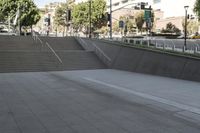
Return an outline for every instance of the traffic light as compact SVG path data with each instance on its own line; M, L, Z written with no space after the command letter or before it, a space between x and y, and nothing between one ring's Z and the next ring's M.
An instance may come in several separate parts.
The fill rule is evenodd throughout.
M145 3L143 2L140 3L141 9L145 9Z
M48 18L48 27L50 24L50 18Z
M48 18L47 22L48 26L49 26L51 22L50 19L50 14L48 14Z
M50 18L45 18L44 20L47 24L49 27L50 23Z
M69 8L66 13L66 14L67 19L66 17L67 21L70 21L71 19L71 10Z
M106 11L107 21L110 21L111 19L111 17L109 13L107 12Z

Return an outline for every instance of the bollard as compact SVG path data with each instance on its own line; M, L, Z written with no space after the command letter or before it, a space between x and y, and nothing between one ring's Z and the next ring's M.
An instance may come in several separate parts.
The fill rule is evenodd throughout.
M182 50L183 50L184 53L186 50L184 45Z
M147 47L149 47L149 41L151 40L147 40Z
M163 44L163 50L165 50L165 44Z
M175 51L175 45L173 45L172 50Z
M196 54L198 49L197 48L196 46L194 49L194 54Z
M155 42L155 48L157 48L157 42Z

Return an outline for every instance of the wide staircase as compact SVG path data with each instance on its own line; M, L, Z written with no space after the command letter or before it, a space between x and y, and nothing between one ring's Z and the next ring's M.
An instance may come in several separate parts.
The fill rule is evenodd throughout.
M98 69L102 69L107 68L98 58L93 52L87 51L84 50L73 37L54 38L48 37L41 37L40 40L34 41L32 37L28 36L27 37L21 36L0 36L0 73L17 72L33 72L52 71L75 70Z

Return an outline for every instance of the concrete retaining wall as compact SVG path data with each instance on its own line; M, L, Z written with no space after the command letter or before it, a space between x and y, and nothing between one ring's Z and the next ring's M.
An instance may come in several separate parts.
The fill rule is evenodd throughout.
M95 40L83 39L86 43L86 44L90 45L94 44L97 46L111 59L110 68L123 70L149 74L163 76L181 79L196 81L200 81L200 59L176 55L172 54L168 54L160 52L148 50L137 48L133 48L122 46L119 43L99 40Z

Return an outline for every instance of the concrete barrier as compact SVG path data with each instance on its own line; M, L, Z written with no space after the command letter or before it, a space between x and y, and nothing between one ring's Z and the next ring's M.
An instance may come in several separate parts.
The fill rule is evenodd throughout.
M162 76L195 81L200 81L200 59L196 58L183 56L174 54L160 52L158 51L154 51L146 49L133 47L128 47L120 45L121 44L117 42L113 42L102 40L96 40L82 39L85 41L89 44L93 43L97 46L110 58L112 63L111 64L110 68L124 70L136 72Z
M200 60L198 60L192 59L194 60L187 59L187 60L184 67L182 72L180 76L180 78L184 79L188 80L187 79L196 81L200 81Z

